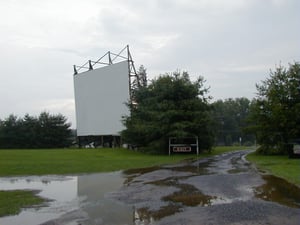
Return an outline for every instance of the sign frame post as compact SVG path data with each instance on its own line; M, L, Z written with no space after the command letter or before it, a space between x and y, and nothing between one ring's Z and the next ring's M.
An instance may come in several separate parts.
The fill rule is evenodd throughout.
M193 143L188 143L190 144L184 143L172 143L172 140L178 140L178 138L174 137L169 137L169 157L171 154L171 152L180 152L184 153L188 152L192 152L192 147L196 147L196 152L198 157L199 153L199 145L198 136L194 136L196 137L187 137L184 139L193 139L196 141ZM173 150L176 149L175 151Z

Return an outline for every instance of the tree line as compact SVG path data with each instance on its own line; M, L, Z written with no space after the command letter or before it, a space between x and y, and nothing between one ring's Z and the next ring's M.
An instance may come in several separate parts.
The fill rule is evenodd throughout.
M247 98L241 97L243 98L236 98L234 99L230 98L223 100L218 100L212 103L212 115L214 122L215 128L214 126L215 144L218 145L222 145L226 146L237 145L251 146L255 144L255 136L253 133L247 132L247 128L250 124L249 118L250 114L250 109L253 102Z
M253 99L242 98L219 100L210 104L209 89L205 87L205 79L200 76L195 82L191 81L187 72L180 73L176 72L159 76L148 85L139 87L134 93L134 101L127 104L131 114L123 118L123 122L126 128L122 133L124 140L138 146L145 151L166 152L169 137L199 137L200 150L210 150L213 145L253 145L256 141L259 146L258 152L265 154L286 154L291 148L291 143L300 139L300 64L296 62L285 68L281 66L270 72L270 77L260 84L256 84L257 96Z
M67 119L61 114L53 115L47 112L43 112L38 116L31 116L27 114L22 118L18 117L14 115L10 115L5 119L0 121L0 148L10 149L13 148L58 148L69 147L72 141L71 134L70 123L67 123Z
M196 81L192 82L187 72L177 72L170 74L165 74L152 81L150 85L138 88L134 93L134 102L127 102L131 113L129 116L123 118L123 122L126 128L122 133L122 138L127 142L138 146L141 150L159 153L165 153L168 151L169 137L174 137L180 139L188 137L197 137L199 141L199 145L200 151L209 150L215 145L254 145L255 141L255 135L247 133L245 129L249 122L247 120L250 113L251 101L246 98L242 98L219 100L210 104L209 88L205 87L205 82L204 78L200 76Z
M144 79L133 92L133 100L126 103L130 111L130 115L123 117L122 121L125 127L121 134L123 142L136 146L142 151L160 153L167 153L169 137L181 138L198 136L200 151L209 150L215 145L252 145L256 143L260 146L258 152L265 154L286 154L290 149L290 142L299 141L300 135L300 64L296 62L285 68L280 66L270 71L270 76L260 83L256 84L257 94L255 98L251 100L244 98L232 98L211 102L211 96L209 96L209 89L205 85L205 78L201 76L192 82L187 72L177 72L164 74L148 83L146 77L146 70L143 66L139 71ZM0 121L0 148L52 148L69 147L72 141L70 125L62 114L54 115L43 112L37 117L26 114L23 118L12 115Z

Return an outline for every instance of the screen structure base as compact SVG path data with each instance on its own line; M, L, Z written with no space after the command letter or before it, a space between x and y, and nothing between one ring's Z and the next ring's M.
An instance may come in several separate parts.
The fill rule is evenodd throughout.
M94 136L77 136L79 148L116 148L121 147L122 143L122 140L120 135L98 135Z

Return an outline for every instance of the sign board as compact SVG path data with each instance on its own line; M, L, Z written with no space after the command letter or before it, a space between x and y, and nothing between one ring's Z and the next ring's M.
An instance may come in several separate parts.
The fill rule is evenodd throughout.
M173 152L191 152L192 150L190 146L174 146L173 148Z
M300 145L299 144L295 144L293 147L293 150L294 154L300 154Z
M169 137L169 154L170 156L171 152L176 153L197 153L197 155L199 154L198 137L189 137L181 138Z

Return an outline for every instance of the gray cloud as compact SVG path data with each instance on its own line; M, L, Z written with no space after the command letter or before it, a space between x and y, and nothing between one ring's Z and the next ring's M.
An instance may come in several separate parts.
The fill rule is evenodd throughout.
M0 119L12 113L22 116L26 113L37 114L43 110L64 113L74 125L74 113L72 64L80 65L90 59L97 59L109 50L119 52L128 43L137 68L140 64L145 65L150 78L179 69L189 71L192 77L203 75L211 89L211 94L215 99L244 96L251 98L255 96L255 84L268 77L269 69L280 63L285 66L290 62L299 61L300 55L300 21L299 14L300 2L296 0L268 0L264 1L252 0L198 0L157 0L147 1L129 0L125 1L93 0L88 1L78 0L30 0L26 1L0 1L0 59L1 63L0 86Z

